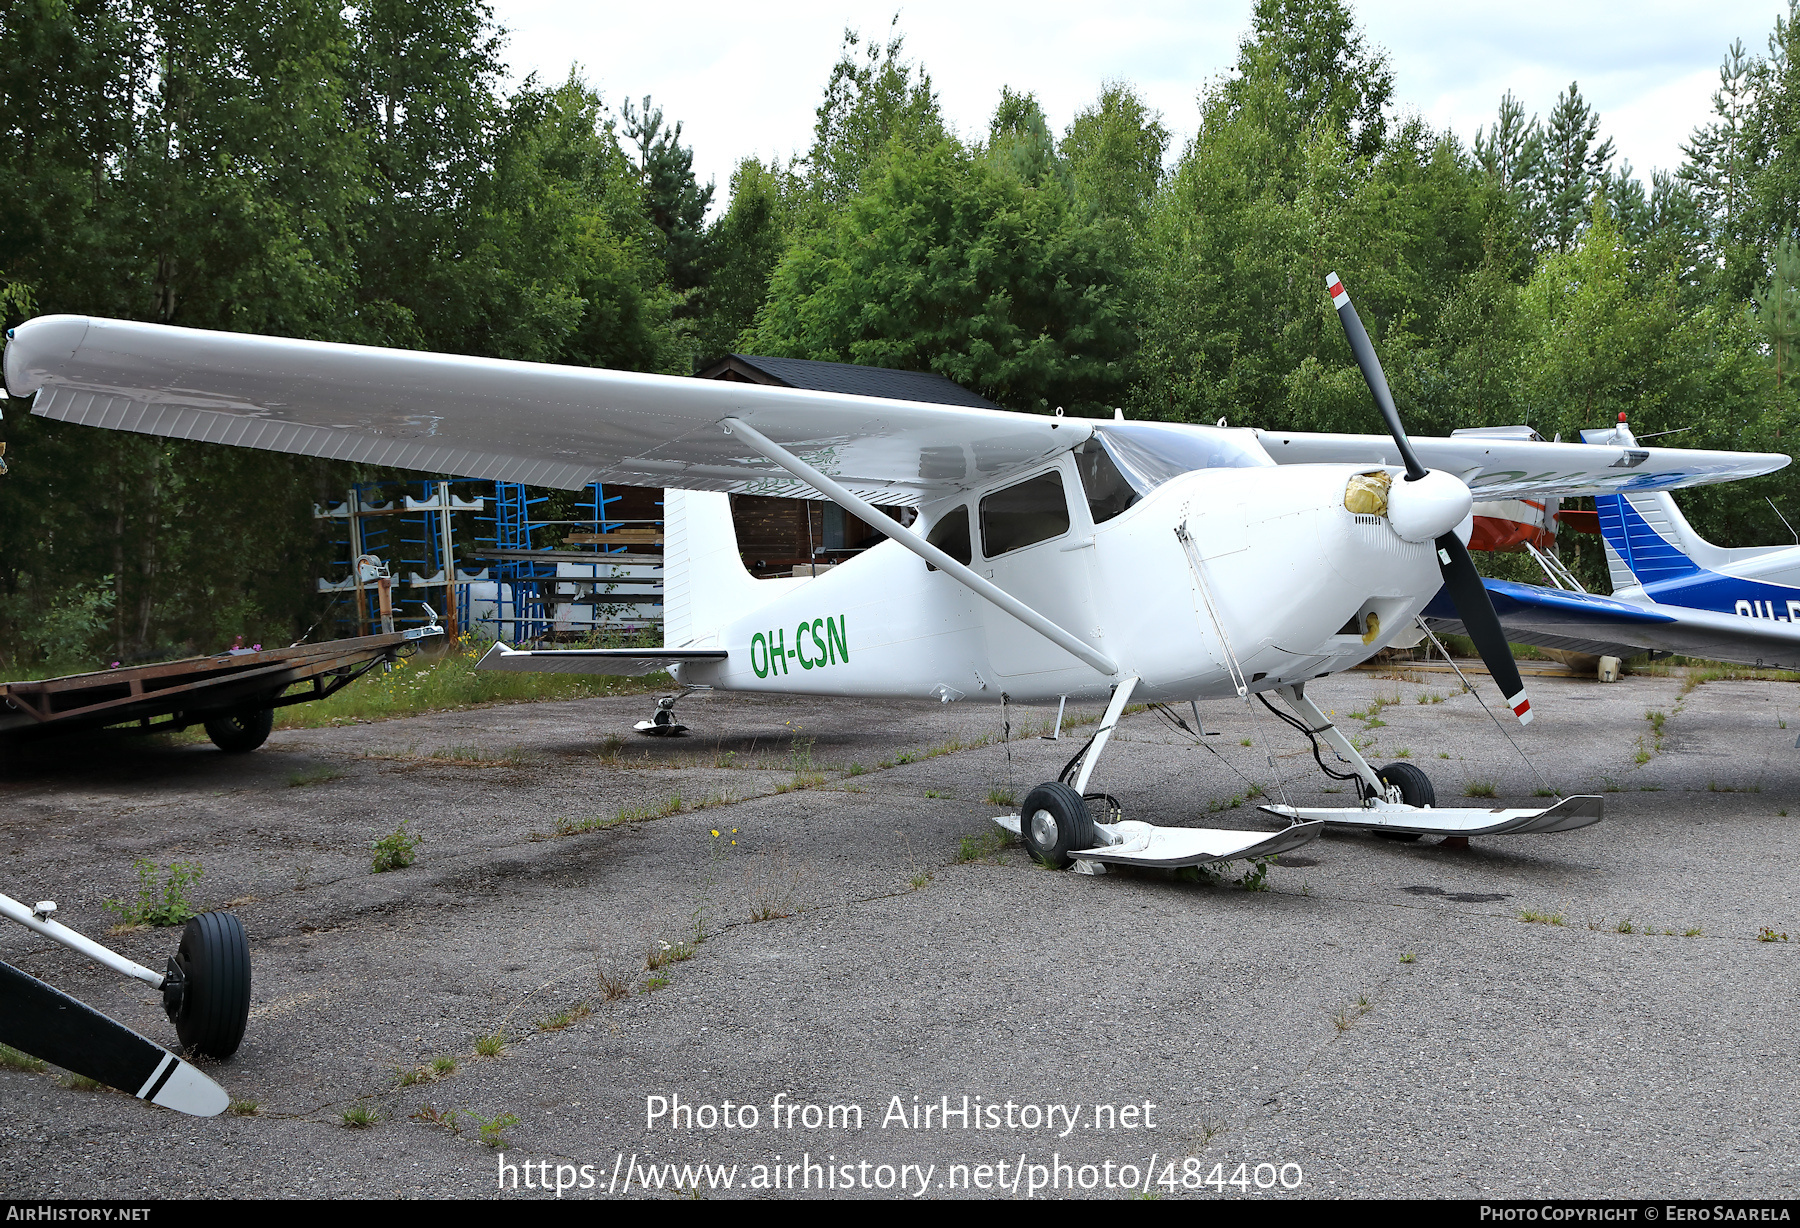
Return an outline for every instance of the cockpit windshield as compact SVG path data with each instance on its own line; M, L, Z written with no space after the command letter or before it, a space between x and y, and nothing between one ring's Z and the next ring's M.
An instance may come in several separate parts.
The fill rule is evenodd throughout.
M1182 473L1209 468L1272 467L1274 463L1250 430L1154 422L1109 422L1096 426L1096 434L1120 471L1140 494L1145 494Z

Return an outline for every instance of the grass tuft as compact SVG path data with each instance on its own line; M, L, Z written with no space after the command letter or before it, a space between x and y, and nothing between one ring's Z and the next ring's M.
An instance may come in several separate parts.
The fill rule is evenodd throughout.
M478 1038L475 1043L475 1050L478 1055L485 1058L494 1058L502 1055L506 1046L505 1033L497 1031Z
M345 1128L362 1129L371 1127L381 1120L378 1109L360 1100L354 1105L342 1112L341 1121Z
M1536 923L1554 926L1562 926L1566 923L1561 913L1550 913L1527 909L1522 909L1519 914L1519 920L1524 923Z
M1009 833L997 827L961 838L957 859L961 864L995 857L1009 846L1012 839Z
M592 1006L583 1000L573 1004L564 1010L553 1014L540 1021L538 1025L540 1031L560 1031L592 1015Z

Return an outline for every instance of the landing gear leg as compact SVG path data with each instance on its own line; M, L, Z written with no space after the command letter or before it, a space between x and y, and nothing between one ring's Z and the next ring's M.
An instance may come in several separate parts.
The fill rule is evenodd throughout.
M1072 767L1080 766L1072 785L1065 780L1043 784L1028 793L1020 815L1021 837L1028 852L1045 863L1060 868L1068 866L1073 851L1090 847L1095 839L1094 825L1082 796L1096 764L1139 680L1135 675L1122 681L1114 691L1097 732Z
M1399 804L1406 800L1399 786L1386 780L1371 767L1356 748L1304 692L1304 683L1278 688L1278 693L1307 725L1309 733L1325 741L1350 767L1358 782L1360 794L1366 802L1372 798Z
M694 691L706 688L688 686L673 695L659 698L651 719L637 722L634 727L637 732L650 736L683 736L689 728L676 720L674 712L675 703Z
M1306 723L1312 735L1323 739L1353 769L1365 806L1372 807L1382 802L1426 809L1435 805L1435 792L1426 774L1416 766L1405 762L1396 762L1376 771L1363 758L1355 747L1316 705L1304 695L1304 683L1279 688L1279 693ZM1370 833L1379 838L1402 842L1415 842L1420 833L1372 829Z

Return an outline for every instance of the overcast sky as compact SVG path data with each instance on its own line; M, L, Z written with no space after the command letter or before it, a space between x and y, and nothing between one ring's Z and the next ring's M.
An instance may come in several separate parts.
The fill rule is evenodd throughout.
M682 120L699 181L717 180L719 208L735 161L747 155L787 157L809 146L814 113L847 26L884 39L897 8L908 55L929 70L951 127L965 136L983 135L1003 85L1035 93L1057 133L1112 79L1131 80L1176 136L1175 151L1197 128L1196 94L1231 64L1252 10L1250 0L1113 0L1109 3L919 0L791 0L771 6L692 0L675 5L599 5L568 0L494 0L515 82L529 72L560 82L574 63L611 106L650 94L671 120ZM1501 94L1511 88L1529 113L1545 114L1572 80L1601 115L1603 130L1640 176L1679 165L1680 145L1707 116L1721 58L1734 38L1759 55L1786 0L1635 0L1630 4L1571 0L1446 3L1442 0L1366 0L1354 9L1368 39L1390 55L1397 103L1470 140L1479 125L1490 123Z

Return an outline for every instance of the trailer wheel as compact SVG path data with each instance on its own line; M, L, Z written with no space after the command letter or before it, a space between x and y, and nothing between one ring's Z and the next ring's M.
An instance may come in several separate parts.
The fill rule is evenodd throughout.
M261 746L272 730L273 709L268 707L245 709L208 718L203 723L210 740L221 750L228 753L246 753Z
M250 958L246 935L238 918L229 912L209 912L189 920L172 963L180 975L178 991L165 990L164 1004L184 1048L220 1059L229 1058L239 1046L245 1031L250 1003Z
M1072 852L1093 847L1096 839L1093 820L1086 801L1070 786L1056 781L1039 785L1026 795L1020 812L1021 836L1027 851L1038 860L1056 868L1066 868L1072 861Z
M1399 788L1404 805L1419 807L1435 805L1435 791L1427 775L1415 765L1404 762L1395 762L1379 770L1378 775L1384 784ZM1420 838L1418 833L1375 831L1377 837L1399 842L1413 842Z

